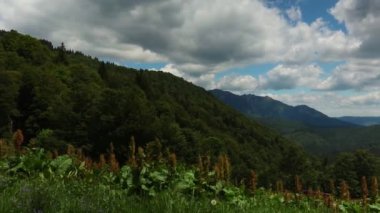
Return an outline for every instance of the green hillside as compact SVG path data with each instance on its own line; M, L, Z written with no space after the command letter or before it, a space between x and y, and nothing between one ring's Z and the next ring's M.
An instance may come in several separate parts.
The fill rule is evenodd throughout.
M221 153L227 153L232 162L234 177L242 177L252 169L263 175L262 184L268 184L279 178L285 178L297 174L303 174L310 167L310 163L302 150L297 146L256 122L246 118L238 112L220 102L205 90L170 74L161 72L130 69L110 63L105 63L81 53L65 49L64 44L55 48L50 42L33 38L13 31L9 32L0 31L0 133L3 138L10 138L13 132L18 129L22 130L26 142L31 142L50 150L64 151L69 143L81 148L95 159L108 149L110 142L114 145L118 159L122 162L128 158L128 143L133 135L138 146L144 146L151 141L158 141L162 147L176 153L179 159L189 163L195 163L199 154L203 156L208 155L214 159Z

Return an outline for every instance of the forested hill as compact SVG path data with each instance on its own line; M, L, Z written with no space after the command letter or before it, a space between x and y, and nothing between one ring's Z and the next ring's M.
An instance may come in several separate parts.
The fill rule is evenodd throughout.
M293 144L220 102L205 90L170 74L161 72L136 70L102 62L79 52L66 50L64 44L55 48L50 42L33 38L14 31L8 32L0 31L0 131L2 137L9 138L12 132L18 129L22 130L26 139L46 148L63 150L68 143L81 147L94 157L103 152L113 143L118 158L122 160L127 158L128 146L131 136L134 136L137 145L141 146L155 140L159 140L163 147L168 148L175 152L179 158L191 163L195 162L198 155L208 155L215 157L220 153L227 153L232 162L234 175L242 175L253 169L264 177L261 181L273 181L277 178L300 174L306 171L308 163L303 152Z

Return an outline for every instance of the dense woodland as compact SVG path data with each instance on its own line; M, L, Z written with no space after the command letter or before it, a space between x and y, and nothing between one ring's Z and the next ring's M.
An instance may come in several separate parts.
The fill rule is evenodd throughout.
M81 149L96 161L100 154L108 152L111 142L119 162L125 162L128 158L128 145L131 140L135 140L137 145L143 147L150 144L158 149L175 153L178 159L190 165L195 164L198 158L209 156L214 163L220 154L227 154L232 164L232 180L240 183L253 169L258 175L258 183L262 186L271 187L279 179L291 186L295 175L299 175L306 185L327 189L330 180L347 180L354 193L359 193L361 177L379 176L380 169L378 157L364 150L339 155L334 162L321 158L312 157L306 154L301 147L291 141L280 136L273 131L225 105L205 90L170 74L156 71L138 70L127 68L99 60L75 51L67 50L63 43L55 48L49 41L36 39L13 31L0 31L0 137L10 140L15 131L20 130L25 138L23 146L38 146L48 150L64 152L69 143Z

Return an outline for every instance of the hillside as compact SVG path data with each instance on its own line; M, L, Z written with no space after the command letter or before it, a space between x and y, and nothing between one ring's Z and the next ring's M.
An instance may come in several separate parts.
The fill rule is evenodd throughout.
M243 113L251 117L256 118L262 118L263 120L272 119L278 119L287 120L291 122L300 122L308 126L317 127L324 127L328 128L335 127L343 127L356 126L350 123L333 118L331 118L324 114L316 110L305 105L293 106L288 105L281 102L273 99L269 97L264 97L252 95L236 95L232 93L226 91L218 90L211 90L210 92L221 101Z
M380 156L380 125L365 127L345 128L317 129L319 128L312 129L296 130L289 132L282 135L290 140L295 141L301 145L310 153L317 154L322 156L326 156L333 157L342 152L351 152L359 149L363 149Z
M292 107L281 102L267 97L263 97L252 95L236 95L229 92L218 90L212 90L211 93L224 102L248 116L258 120L264 124L271 127L285 137L300 144L305 150L312 154L323 156L333 157L342 152L350 152L359 149L366 149L380 156L380 136L379 132L380 126L375 126L366 127L358 126L359 122L355 124L348 123L349 119L345 119L345 121L341 121L335 118L331 118L316 110L304 105Z
M210 155L213 161L221 153L227 153L233 165L233 173L236 177L243 176L253 169L265 178L260 179L264 185L280 177L287 177L305 172L309 163L303 151L294 144L279 136L269 129L226 106L205 90L170 74L161 72L131 69L103 62L78 52L66 50L64 44L55 48L50 42L33 38L14 31L8 32L0 31L0 133L3 138L10 138L12 133L18 129L23 131L26 143L30 141L46 149L64 151L69 143L81 148L94 158L108 149L110 142L114 145L118 160L125 161L128 157L128 143L133 135L138 146L143 146L152 141L158 141L156 149L169 149L177 154L178 158L189 163L196 163L198 155Z

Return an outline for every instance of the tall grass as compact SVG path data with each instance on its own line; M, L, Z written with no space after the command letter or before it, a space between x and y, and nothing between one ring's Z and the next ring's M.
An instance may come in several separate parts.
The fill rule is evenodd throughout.
M350 200L349 187L345 181L340 182L339 192L341 196L340 200L334 197L335 185L333 180L330 184L331 194L323 193L318 187L314 190L310 187L305 194L301 178L295 175L295 186L293 192L286 190L282 181L276 181L276 192L256 187L258 178L255 171L251 172L246 182L242 182L239 187L229 182L231 166L227 155L223 154L218 158L213 167L209 156L199 156L198 165L191 167L178 163L175 154L168 151L165 155L161 154L161 146L158 142L146 147L146 155L144 148L135 146L133 137L130 143L130 156L126 165L120 165L116 158L112 144L108 153L99 155L99 161L95 162L83 155L82 151L72 146L68 146L67 153L63 155L53 154L37 148L18 150L9 148L10 144L0 140L0 149L11 151L0 154L0 212L174 212L328 212L347 211L352 212L375 211L380 212L380 206L377 202L378 185L376 176L371 178L370 191L367 186L367 178L362 178L362 192L363 196L361 202Z
M143 213L150 212L154 213L159 212L171 213L184 212L221 212L225 213L236 212L266 212L270 213L275 212L330 212L323 204L315 204L305 201L297 203L291 203L285 204L283 197L260 190L254 196L246 200L246 203L239 205L230 204L221 200L198 197L194 197L170 191L161 192L156 197L148 197L133 195L129 195L121 188L114 186L107 186L89 181L78 180L62 181L53 181L55 180L44 181L39 178L35 178L30 180L23 180L13 184L0 192L1 197L0 202L0 212L65 212L124 212Z

